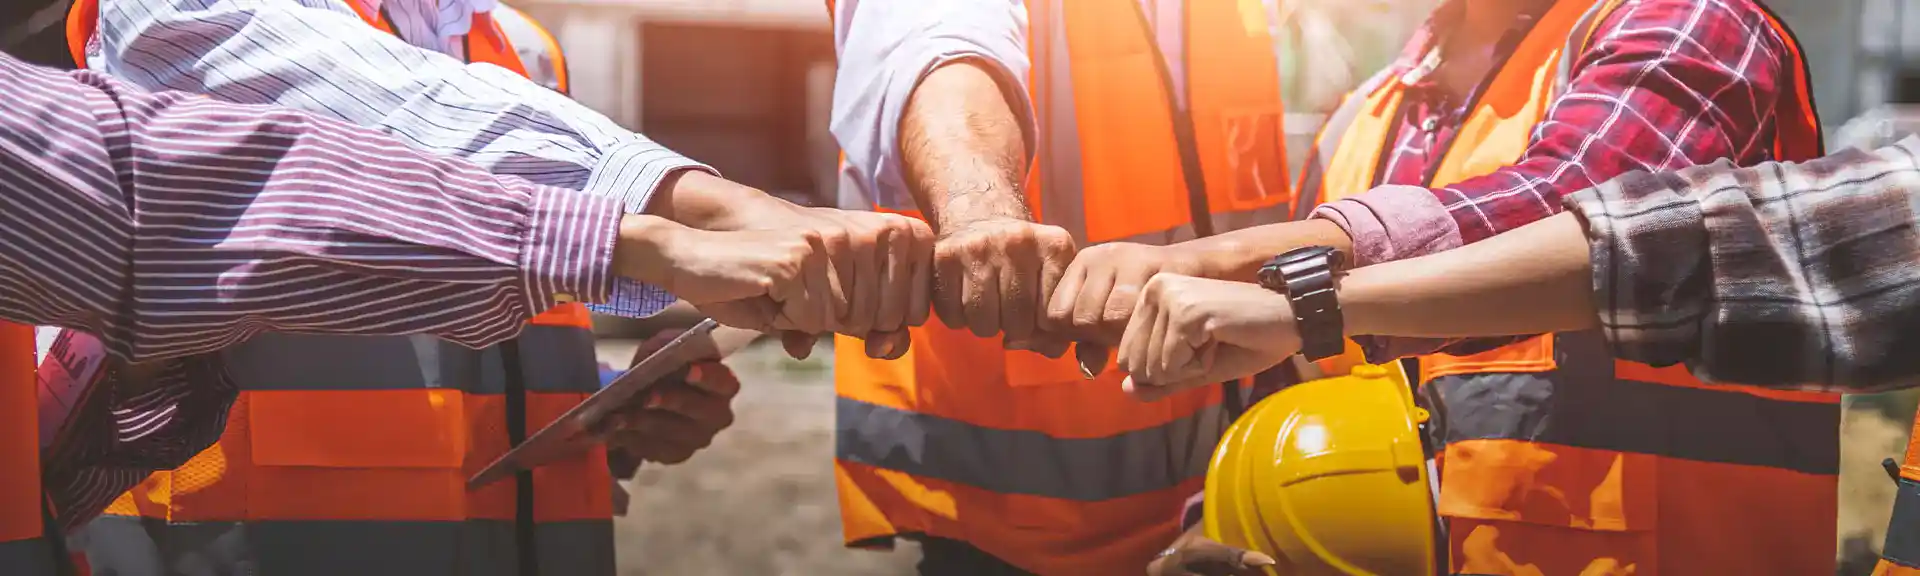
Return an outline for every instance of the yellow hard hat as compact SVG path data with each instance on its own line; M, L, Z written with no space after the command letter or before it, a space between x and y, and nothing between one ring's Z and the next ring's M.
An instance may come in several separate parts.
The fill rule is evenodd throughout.
M1219 542L1271 555L1278 563L1264 571L1273 575L1426 575L1436 573L1434 507L1419 427L1427 413L1413 404L1411 386L1397 362L1387 366L1357 364L1344 376L1311 380L1279 391L1252 407L1230 427L1214 453L1205 488L1204 519L1206 535Z

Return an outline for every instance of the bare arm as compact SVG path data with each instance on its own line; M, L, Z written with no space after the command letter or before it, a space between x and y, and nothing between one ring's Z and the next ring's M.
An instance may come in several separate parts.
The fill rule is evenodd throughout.
M1033 221L1018 184L1025 178L1028 151L1021 123L1005 93L1018 87L1004 87L986 70L972 60L961 60L934 69L913 93L900 124L900 155L909 194L941 235L978 221L997 219Z
M1354 270L1340 282L1339 293L1347 330L1350 335L1387 335L1421 337L1458 337L1516 335L1592 328L1598 325L1593 303L1589 245L1578 218L1572 213L1563 213L1474 244L1424 257L1390 262Z

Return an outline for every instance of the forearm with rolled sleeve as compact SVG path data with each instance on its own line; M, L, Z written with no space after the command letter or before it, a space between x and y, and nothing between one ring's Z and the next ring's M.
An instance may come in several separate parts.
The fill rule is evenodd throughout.
M904 181L899 139L901 122L914 89L934 68L963 59L980 64L1010 90L1006 91L1029 139L1027 150L1034 150L1033 106L1028 95L1027 8L1022 0L840 0L835 8L834 18L838 64L830 130L841 146L856 185L867 194L866 198L889 207L913 207L913 201Z

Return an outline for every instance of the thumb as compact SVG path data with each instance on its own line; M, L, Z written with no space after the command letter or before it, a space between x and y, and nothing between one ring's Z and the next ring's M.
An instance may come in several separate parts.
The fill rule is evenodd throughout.
M1105 369L1110 360L1110 353L1107 346L1100 344L1088 342L1079 342L1074 345L1076 359L1084 376L1090 380L1100 375Z
M790 357L800 360L804 360L810 356L814 349L817 339L817 335L796 331L781 331L783 347Z
M1215 541L1202 539L1191 543L1173 556L1188 573L1212 576L1225 576L1255 573L1256 569L1277 565L1276 560L1269 555L1226 545Z

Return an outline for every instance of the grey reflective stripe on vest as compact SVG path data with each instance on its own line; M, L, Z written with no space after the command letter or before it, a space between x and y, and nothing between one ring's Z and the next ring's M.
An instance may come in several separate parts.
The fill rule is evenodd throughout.
M1137 495L1166 489L1205 474L1214 447L1225 428L1225 412L1215 405L1163 425L1099 438L1057 438L1035 431L986 428L951 419L905 411L842 397L837 398L836 456L840 459L931 478L946 480L1002 494L1016 494L1089 502Z
M505 375L498 346L477 350L429 336L332 336L265 333L223 352L229 374L242 390L363 390L449 388L473 393L502 394ZM528 326L518 338L529 391L539 392L595 392L600 385L592 333L578 327Z
M159 520L122 516L103 516L86 525L81 541L94 573L137 576L257 574L275 576L514 576L517 568L512 521L478 520L459 522L395 521L273 521L166 523ZM537 528L540 574L579 576L611 576L614 572L612 520L541 523Z
M1840 404L1771 399L1730 390L1683 387L1615 378L1614 361L1597 332L1556 334L1554 354L1560 368L1542 373L1486 373L1437 377L1421 389L1430 398L1437 394L1445 442L1481 439L1509 439L1646 454L1699 461L1758 466L1822 475L1838 474Z
M44 538L31 538L22 540L0 541L0 572L10 576L53 576L57 574L53 549Z

